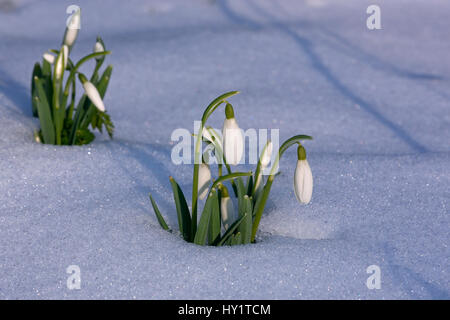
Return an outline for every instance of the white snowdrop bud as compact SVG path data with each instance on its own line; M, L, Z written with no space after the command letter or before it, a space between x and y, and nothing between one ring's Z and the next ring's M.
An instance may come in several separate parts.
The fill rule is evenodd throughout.
M269 164L271 160L272 154L273 145L271 141L268 141L261 157L260 161L262 169L266 168Z
M95 44L94 49L94 53L104 52L105 51L103 46L101 42L99 41L98 40Z
M198 189L199 198L203 200L207 195L209 188L209 186L212 180L211 177L211 173L210 169L208 165L204 163L199 164Z
M77 10L77 12L73 14L68 22L64 38L63 43L69 47L71 47L74 43L77 37L80 28L81 18L81 10Z
M231 226L236 219L236 214L232 201L226 188L226 187L222 186L221 189L221 200L220 205L222 224L224 228L225 231Z
M97 41L94 46L94 53L98 53L106 51L105 50L105 49L103 45L100 41ZM98 60L101 60L104 56L98 56L94 59Z
M297 200L302 203L306 204L310 202L312 196L313 186L313 178L312 174L311 169L306 158L306 152L303 146L299 146L298 151L298 157L297 166L295 170L294 177L294 190Z
M43 57L48 63L53 64L54 64L55 60L55 56L47 52L43 54Z
M227 104L225 112L226 114L226 118L224 122L222 134L223 134L223 150L225 158L228 164L237 165L240 161L243 155L244 149L244 140L242 132L238 125L236 120L234 117L234 112L232 106L229 104Z
M84 75L80 73L79 76L80 81L81 81L86 94L91 101L97 108L99 111L104 112L106 110L102 99L97 89L92 83L88 81Z

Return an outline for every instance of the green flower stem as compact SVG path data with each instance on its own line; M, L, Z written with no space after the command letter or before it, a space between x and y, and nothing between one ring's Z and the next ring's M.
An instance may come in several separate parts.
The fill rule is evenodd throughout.
M73 115L74 108L76 95L76 85L75 81L72 82L72 86L71 103L68 112L68 116L67 114L68 119L72 119Z

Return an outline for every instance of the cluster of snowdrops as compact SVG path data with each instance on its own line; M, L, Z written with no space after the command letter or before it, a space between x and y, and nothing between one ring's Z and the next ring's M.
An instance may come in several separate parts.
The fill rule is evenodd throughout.
M179 231L184 240L200 245L210 245L214 246L248 244L255 241L258 228L273 183L278 171L279 160L290 146L297 146L297 164L294 175L294 191L297 198L301 203L309 203L312 195L313 179L310 167L306 158L306 151L300 141L313 139L306 135L296 135L287 140L274 153L272 141L268 141L260 155L255 172L241 172L232 170L242 159L244 152L244 136L235 118L234 110L228 99L239 92L233 91L219 96L208 105L203 114L199 131L195 134L196 140L195 144L191 207L187 202L183 192L173 177L169 179L171 184L177 215ZM89 129L98 129L101 133L104 127L112 139L114 126L106 110L103 102L112 72L112 66L108 66L104 71L99 73L105 58L110 52L105 50L105 43L98 36L93 51L75 63L69 58L80 28L81 11L79 9L72 17L65 31L61 47L44 53L42 63L36 63L33 70L31 91L33 115L39 118L40 128L35 134L36 142L59 145L81 145L91 143L96 136ZM221 136L207 124L208 117L221 106L225 106L225 118ZM152 195L149 197L158 221L163 229L172 231L163 217ZM95 58L94 71L89 79L78 69L86 62ZM210 156L215 157L218 173L214 179L209 163ZM85 92L76 103L77 77Z

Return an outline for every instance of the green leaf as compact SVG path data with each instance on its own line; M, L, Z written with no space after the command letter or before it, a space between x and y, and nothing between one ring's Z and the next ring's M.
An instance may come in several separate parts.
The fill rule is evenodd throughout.
M96 85L97 89L98 89L99 93L102 98L103 99L106 93L112 73L113 67L112 65L109 65L105 70L100 79Z
M244 197L244 212L245 217L242 222L238 229L242 236L242 244L246 244L250 243L251 239L252 229L252 210L253 212L252 203L252 199L246 195Z
M42 70L42 72L43 76L47 77L51 77L51 71L52 73L51 65L47 60L43 59Z
M70 143L68 144L72 145L75 144L76 135L76 131L79 129L80 123L85 111L84 109L84 105L86 102L87 96L84 94L80 99L80 100L76 108L72 130L70 136Z
M152 206L158 221L161 227L165 230L170 231L170 229L162 216L160 211L158 207L151 194L149 194Z
M76 145L85 145L91 143L95 138L95 136L90 130L86 129L78 129L76 132L75 146Z
M186 200L182 191L177 182L170 176L170 180L173 192L178 217L179 229L182 234L184 239L189 242L192 242L192 238L193 238L192 234L191 225L191 218L188 206Z
M34 81L37 94L34 98L37 104L38 113L41 127L42 135L44 140L43 142L47 144L55 144L55 128L53 124L50 107L48 103L46 94L42 86L42 81L35 77Z
M210 224L209 228L208 245L212 245L218 241L219 241L221 233L221 218L220 207L219 203L220 203L219 195L217 192L217 200L212 202L211 213Z
M221 239L217 244L217 246L222 246L230 237L239 226L247 215L246 213L245 215L234 222L227 230Z
M247 182L246 187L247 191L246 193L249 197L252 196L253 184L253 176L250 176L247 178Z
M42 78L42 72L41 67L39 63L36 63L34 66L32 74L31 88L32 96L32 111L33 117L38 117L37 101L35 98L37 95L37 91L35 88L35 77L39 78L38 79Z
M231 245L234 246L234 245L238 245L242 244L242 236L240 232L236 233L236 234L232 236Z
M217 195L217 191L213 190L212 190L205 204L205 206L201 215L199 223L196 232L194 240L194 243L198 245L205 245L207 235L211 217L212 213L213 204L214 202L218 203Z
M237 194L238 199L244 200L243 199L244 195L246 194L246 190L242 179L243 178L240 177L236 178L236 182ZM247 177L251 177L251 174L250 176Z

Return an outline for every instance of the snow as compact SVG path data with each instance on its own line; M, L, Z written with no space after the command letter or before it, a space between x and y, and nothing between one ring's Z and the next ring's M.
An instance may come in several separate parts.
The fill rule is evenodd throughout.
M68 1L0 1L0 299L118 298L183 299L450 299L449 263L450 117L449 3L445 1L376 1L381 8L382 30L366 29L366 9L372 1L349 0L267 1L194 0L188 1L77 1L82 9L82 28L72 53L77 57L91 51L98 33L113 53L106 61L115 65L105 104L116 126L116 138L112 141L100 134L92 145L80 147L59 147L34 144L32 131L40 125L31 115L29 85L33 65L47 49L57 47L62 38ZM316 139L305 143L314 177L315 188L310 206L300 205L295 199L292 183L296 160L295 150L288 151L280 164L282 173L275 181L261 226L257 245L215 248L192 245L160 229L147 196L151 191L170 225L176 227L176 216L168 176L174 175L189 199L192 167L172 164L170 135L175 128L191 129L210 100L231 89L242 92L231 99L239 125L244 128L279 128L281 141L297 133L310 134ZM69 290L66 285L68 265L79 265L81 272L81 290ZM366 268L377 264L381 271L381 289L368 290ZM210 125L220 128L224 115L214 114Z

